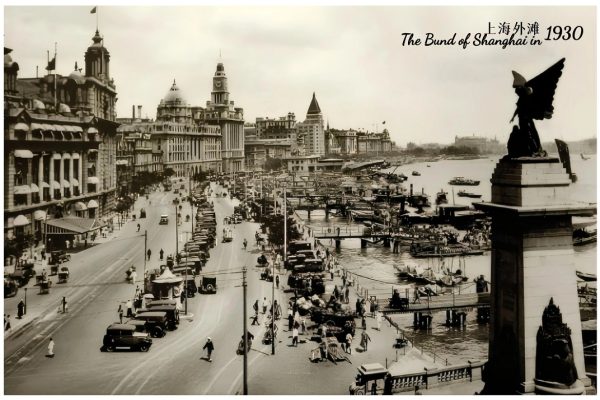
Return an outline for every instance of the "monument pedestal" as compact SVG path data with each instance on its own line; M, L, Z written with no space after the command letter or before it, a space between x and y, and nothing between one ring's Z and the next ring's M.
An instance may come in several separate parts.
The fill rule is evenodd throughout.
M536 367L536 358L539 352L537 336L542 324L542 317L552 298L562 313L562 321L571 329L572 358L580 384L568 386L567 394L582 393L584 386L590 386L590 380L586 377L585 370L575 269L573 265L572 230L571 216L576 215L592 215L595 208L587 204L575 204L570 198L570 179L559 160L555 158L521 158L517 159L502 159L497 165L492 178L492 203L475 203L475 207L492 215L492 226L491 313L489 358L484 379L487 383L483 393L496 394L532 393L540 392L544 381L534 381L541 376ZM554 384L552 393L557 394L562 389Z

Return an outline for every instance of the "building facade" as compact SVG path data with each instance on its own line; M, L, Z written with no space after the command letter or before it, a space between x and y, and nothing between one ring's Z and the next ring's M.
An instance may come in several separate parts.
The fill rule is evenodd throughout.
M297 124L297 133L303 137L304 145L304 153L307 155L324 155L326 151L325 144L324 125L322 113L316 98L315 92L313 96L307 112L306 119L302 122Z
M473 135L471 136L465 136L463 137L455 136L455 141L454 146L461 147L468 147L476 149L479 153L484 154L502 154L505 150L505 146L499 143L498 140Z
M357 153L357 131L351 129L349 130L344 130L330 129L328 130L331 143L331 146L328 153L335 154L348 155L352 155Z
M382 153L391 152L393 148L393 144L390 138L388 130L384 128L383 132L378 133L358 132L356 136L357 153L362 155L371 154L377 155Z
M70 75L50 74L40 78L18 78L18 65L11 60L10 49L5 49L4 188L5 211L4 216L5 238L31 233L36 239L41 240L43 222L70 216L98 219L111 216L115 203L116 181L116 131L118 124L115 120L116 87L109 73L110 54L104 46L100 34L97 30L85 55L85 73L76 67Z
M213 89L211 93L211 100L206 102L206 108L195 107L192 109L193 115L193 119L200 125L215 125L220 127L221 137L221 143L222 171L227 173L244 170L244 122L243 109L239 107L235 107L234 101L229 100L228 82L223 63L218 63L213 79Z

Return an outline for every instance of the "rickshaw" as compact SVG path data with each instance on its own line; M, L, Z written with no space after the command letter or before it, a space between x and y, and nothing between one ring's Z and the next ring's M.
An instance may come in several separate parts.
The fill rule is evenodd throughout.
M58 264L66 262L70 260L71 256L67 254L65 250L58 250L54 251L51 251L50 255L49 264Z
M51 264L53 265L49 265L50 269L50 275L57 275L58 273L59 268L59 264Z
M47 280L42 280L39 285L40 287L40 294L48 294L52 283L50 280L46 279Z
M58 274L58 283L67 283L69 276L69 271L68 267L64 266L60 268L60 272Z

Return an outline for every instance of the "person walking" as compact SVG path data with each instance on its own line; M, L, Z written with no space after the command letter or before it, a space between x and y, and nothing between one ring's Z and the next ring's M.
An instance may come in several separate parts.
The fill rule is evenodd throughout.
M5 331L12 332L11 322L10 319L10 315L6 315L5 320L5 325L4 327Z
M50 338L49 343L47 349L48 351L46 357L52 358L55 356L54 352L54 348L55 344L52 338Z
M147 257L148 261L150 260L151 256L151 249L148 249L147 252Z
M251 317L252 319L251 325L260 325L258 321L258 313L256 313Z
M361 302L360 298L357 298L355 306L356 309L356 313L359 315L361 315Z
M248 243L246 238L244 238L243 242L244 250L247 250L247 245Z
M288 331L292 331L294 319L293 314L293 312L291 308L288 308Z
M118 308L118 313L121 325L123 322L123 311L121 303Z
M276 285L277 289L279 289L279 285L280 281L279 275L276 275L275 280Z
M353 338L350 332L348 332L346 336L346 352L350 354L352 354L352 342Z
M131 300L129 298L126 303L126 314L128 318L134 317L133 316L133 305Z
M64 313L68 312L68 307L66 299L67 298L63 296L62 301L61 299L62 311Z
M361 343L360 341L361 346L365 352L367 351L368 347L368 342L372 340L365 329L361 334Z
M366 318L363 316L361 317L362 329L364 330L368 329L367 328Z
M383 318L382 313L378 311L376 311L377 331L381 331L381 326Z
M203 347L207 352L207 360L208 362L212 362L212 353L214 350L214 345L210 337L208 337L206 342L204 346Z
M268 307L268 303L266 297L264 297L262 304L262 314L266 314L267 309Z
M350 291L348 286L346 286L345 291L345 303L348 304L349 302L349 295Z
M25 307L23 299L21 299L17 307L17 318L21 320L24 314L24 309Z
M163 260L164 252L164 251L161 247L159 254L159 256L160 260Z
M255 303L253 305L253 310L254 310L256 317L258 314L259 304L259 300L257 299Z
M296 347L297 347L298 343L298 334L299 336L298 327L298 323L295 323L293 327L292 334L292 345Z
M137 232L139 232L141 227L139 223L137 225Z

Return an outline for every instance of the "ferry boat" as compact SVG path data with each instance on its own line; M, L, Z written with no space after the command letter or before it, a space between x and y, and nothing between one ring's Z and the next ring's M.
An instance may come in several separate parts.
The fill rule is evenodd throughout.
M591 282L591 281L595 281L597 280L597 276L594 274L587 273L579 271L576 271L576 273L577 277L584 281Z
M445 192L442 188L442 190L436 194L436 205L445 204L449 203L448 202L447 195L449 193Z
M481 182L477 180L474 180L462 177L455 177L449 181L448 180L448 184L453 185L476 186L478 186Z
M357 209L353 210L349 210L351 216L354 221L363 221L372 220L374 216L374 211L372 210L364 210Z
M420 172L416 171L412 171L412 175L415 176L419 176L421 175Z
M411 248L410 252L411 256L416 258L439 257L465 256L468 255L481 255L485 252L480 249L473 249L467 246L462 245L458 245L436 246L429 246L420 248L416 246Z
M461 190L462 191L458 191L457 195L460 197L476 198L480 198L483 196L480 194L478 194Z

